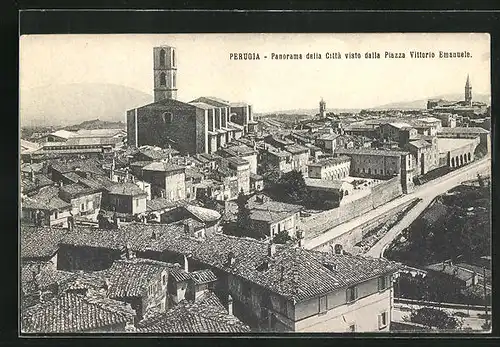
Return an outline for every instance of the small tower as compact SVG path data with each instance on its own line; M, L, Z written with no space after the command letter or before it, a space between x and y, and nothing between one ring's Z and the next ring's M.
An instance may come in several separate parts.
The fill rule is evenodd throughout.
M465 101L468 106L472 106L472 87L470 83L469 75L467 75L467 78L465 86Z
M326 103L322 98L319 104L319 108L320 118L326 118Z
M161 46L153 48L154 58L154 101L157 102L166 99L177 99L177 84L176 77L177 71L176 50L174 47L166 46Z

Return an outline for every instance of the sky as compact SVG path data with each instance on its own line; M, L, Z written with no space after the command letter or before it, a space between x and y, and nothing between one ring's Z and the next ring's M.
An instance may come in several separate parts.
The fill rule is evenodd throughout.
M394 102L411 101L445 94L458 93L463 94L466 77L469 73L474 93L490 94L490 38L488 34L398 34L391 34L236 34L74 35L23 35L20 40L20 89L26 89L56 84L79 83L109 83L131 87L153 95L153 47L163 45L176 46L178 100L188 102L200 96L215 96L232 101L243 101L253 104L255 113L304 108L315 108L322 97L330 108L368 108ZM471 58L437 59L439 51L469 51ZM230 60L230 53L258 53L261 60ZM303 60L271 60L271 54L301 53ZM436 59L410 59L409 51L435 52ZM406 59L384 59L386 52L405 52ZM361 59L345 59L343 54L356 51L362 55ZM382 59L365 59L365 52L379 52ZM341 52L343 59L325 59L327 53ZM306 59L306 53L320 53L323 59Z

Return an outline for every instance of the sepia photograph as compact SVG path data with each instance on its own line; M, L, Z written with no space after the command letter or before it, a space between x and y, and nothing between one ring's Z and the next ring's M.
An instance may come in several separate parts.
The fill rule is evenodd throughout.
M62 34L22 35L19 39L19 331L21 337L79 334L167 336L204 333L226 336L308 333L381 334L424 333L490 333L492 324L491 177L491 78L490 35L486 33L223 33L177 34Z

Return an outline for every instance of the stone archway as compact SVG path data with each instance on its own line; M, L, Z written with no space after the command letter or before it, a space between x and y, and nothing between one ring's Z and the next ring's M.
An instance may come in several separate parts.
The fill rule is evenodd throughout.
M471 160L471 153L470 152L467 154L468 158L468 162L472 161Z
M453 156L451 159L451 166L452 168L455 167L455 159Z
M456 167L459 167L460 166L459 157L460 156L457 156L455 157Z
M460 155L460 165L462 166L464 164L464 160L463 155Z

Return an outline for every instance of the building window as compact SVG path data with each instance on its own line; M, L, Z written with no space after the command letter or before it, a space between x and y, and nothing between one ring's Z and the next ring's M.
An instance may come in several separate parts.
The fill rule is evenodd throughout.
M162 276L162 285L165 286L166 284L166 276L164 273Z
M58 211L55 211L54 214L54 218L57 219L58 219Z
M347 289L346 294L346 299L348 303L356 301L357 297L357 288L355 287L351 287Z
M168 112L164 112L166 113L163 113L163 122L166 124L170 124L172 121L173 117L172 113Z
M383 291L383 290L387 289L388 285L387 277L386 276L382 276L378 278L378 289L379 291Z
M161 49L160 54L160 66L163 67L165 66L166 56L165 50Z
M176 50L172 50L172 66L174 67L176 66L175 51Z
M378 317L378 321L379 329L383 329L383 328L387 327L388 321L387 323L387 319L388 317L387 312L382 312Z
M319 299L319 313L323 313L327 311L327 297L325 296L321 296Z
M160 86L166 86L166 77L165 73L161 72L163 73L160 73Z
M176 76L174 73L172 76L172 87L175 88L176 86Z
M134 202L136 202L136 207L139 207L139 199L138 199Z
M85 205L83 202L80 207L81 212L82 211L85 211Z

